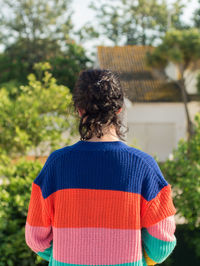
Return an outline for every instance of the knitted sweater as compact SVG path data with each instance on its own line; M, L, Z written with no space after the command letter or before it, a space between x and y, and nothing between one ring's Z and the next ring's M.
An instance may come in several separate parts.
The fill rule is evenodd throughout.
M27 245L36 253L49 262L50 266L93 265L118 265L129 266L152 265L163 262L172 252L176 245L176 238L174 234L176 227L174 217L176 210L173 203L171 192L171 186L165 179L155 159L150 155L121 141L110 141L96 142L80 140L73 144L53 151L47 159L42 169L33 182L25 229L25 237Z

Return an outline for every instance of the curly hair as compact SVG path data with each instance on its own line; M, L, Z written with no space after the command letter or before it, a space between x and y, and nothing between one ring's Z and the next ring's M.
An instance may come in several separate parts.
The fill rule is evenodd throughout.
M121 126L127 127L122 123L120 116L116 113L120 108L125 107L124 102L124 93L120 81L119 76L117 72L113 72L108 69L87 69L79 72L79 76L76 82L73 92L73 102L75 109L78 108L82 109L85 111L80 120L79 127L79 132L82 140L86 140L90 139L94 135L100 138L104 135L103 132L103 128L105 125L108 126L112 124L115 126L117 136L122 140L125 140L124 137L127 130L124 132L121 131Z

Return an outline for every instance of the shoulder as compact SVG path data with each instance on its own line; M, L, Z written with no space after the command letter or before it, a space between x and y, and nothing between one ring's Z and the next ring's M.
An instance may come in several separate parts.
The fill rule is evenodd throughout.
M57 165L60 159L63 155L67 155L67 153L69 153L71 149L71 146L68 146L55 150L49 154L46 161L41 170L36 177L33 182L35 184L39 186L42 192L43 196L45 195L45 192L47 188L53 184L54 178L56 174L56 169L59 168Z
M157 195L164 187L169 186L169 185L162 172L158 164L158 163L153 156L139 149L131 147L128 149L131 154L137 158L138 164L138 171L142 171L141 180L141 195L148 201L152 199L157 196Z
M127 151L131 154L133 158L137 158L141 163L145 168L150 168L150 169L152 168L156 170L158 168L158 164L152 155L149 154L139 149L134 147L128 146Z
M71 149L72 146L70 145L68 146L66 146L62 148L54 150L49 156L46 161L45 164L46 166L47 164L47 167L51 165L51 166L55 164L56 164L56 162L64 155L68 155L66 154L70 153Z

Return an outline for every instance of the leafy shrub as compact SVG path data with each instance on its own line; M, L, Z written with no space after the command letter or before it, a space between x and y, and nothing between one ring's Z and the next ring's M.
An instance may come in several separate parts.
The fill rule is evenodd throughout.
M12 157L27 154L28 151L41 147L43 152L50 148L53 150L58 149L62 142L64 145L68 145L71 140L71 137L77 132L76 125L77 121L73 113L72 96L68 87L57 84L56 80L48 70L52 66L47 62L34 64L37 74L37 76L33 74L28 75L28 85L18 87L18 93L15 94L15 90L4 88L0 88L0 147L4 150ZM67 138L62 135L68 130L69 135ZM42 147L38 146L45 145Z
M47 263L38 256L26 245L25 238L25 225L30 197L31 189L31 185L33 181L41 169L43 165L38 161L27 161L22 157L17 163L10 165L9 169L6 167L1 169L2 180L3 182L0 186L0 202L1 200L0 209L0 266L14 266L19 265L24 266L43 265Z
M166 177L172 185L173 189L173 193L174 203L178 213L185 218L187 226L191 231L198 229L200 229L200 210L199 206L200 200L200 113L197 113L195 117L195 134L189 142L183 139L179 141L177 149L173 149L172 158L167 160L162 166L161 164L161 169ZM200 235L195 234L195 237L188 238L188 244L192 245L196 251L196 255L200 257Z

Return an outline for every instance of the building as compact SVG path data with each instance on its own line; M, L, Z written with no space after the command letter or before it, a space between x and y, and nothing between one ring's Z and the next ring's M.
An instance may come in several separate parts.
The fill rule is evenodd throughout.
M146 65L145 57L147 52L155 48L147 46L136 46L129 45L125 46L117 46L111 47L97 46L97 60L95 67L105 68L119 73L121 83L125 92L125 101L126 105L124 113L124 120L129 129L127 136L127 144L135 146L152 155L157 157L161 162L166 160L177 146L179 140L182 138L186 139L187 133L187 123L185 110L180 89L173 80L176 78L176 68L173 64L169 64L162 75ZM199 95L196 88L195 75L188 75L187 90L189 97L188 107L193 122L196 113L200 111Z

